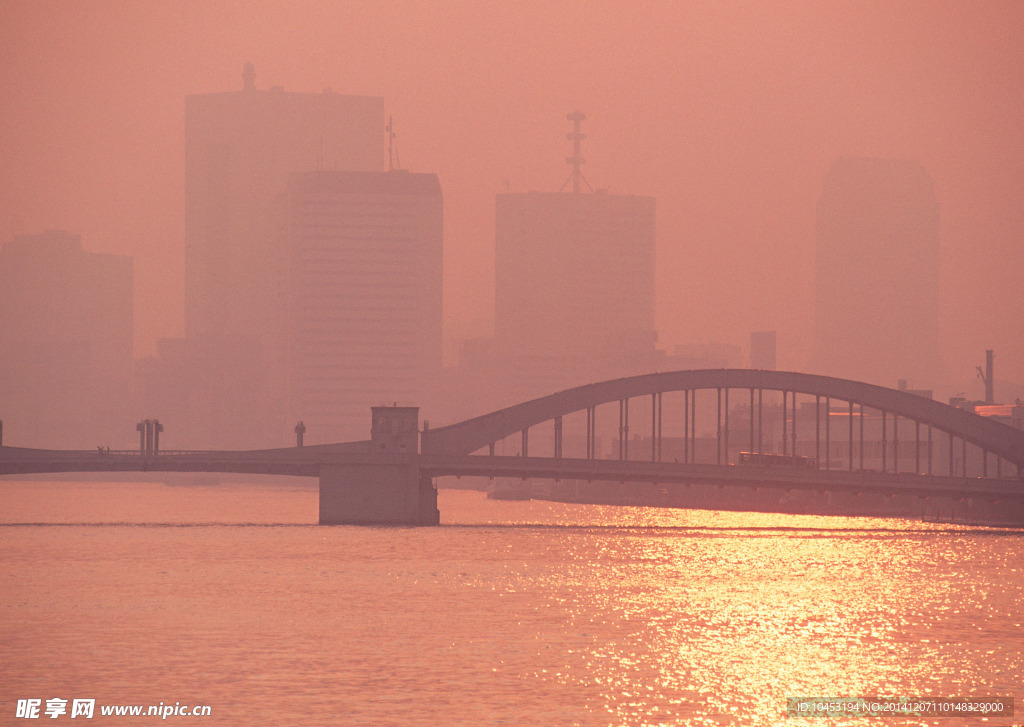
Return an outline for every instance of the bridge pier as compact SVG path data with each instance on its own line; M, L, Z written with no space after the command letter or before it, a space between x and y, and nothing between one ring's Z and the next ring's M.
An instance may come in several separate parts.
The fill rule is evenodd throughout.
M321 467L319 494L319 523L323 525L349 524L354 525L436 525L440 522L437 506L437 493L429 477L422 476L417 460L413 455L407 462L384 461L342 465L325 465Z
M438 525L437 491L430 478L421 473L418 455L418 407L372 407L370 451L364 461L341 464L326 463L321 465L319 491L319 524L380 525Z

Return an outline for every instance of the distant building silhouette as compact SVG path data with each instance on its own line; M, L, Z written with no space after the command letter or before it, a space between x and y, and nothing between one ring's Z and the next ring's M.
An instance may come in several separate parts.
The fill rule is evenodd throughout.
M83 251L81 236L55 230L36 235L17 235L0 249L0 416L6 423L5 444L19 446L89 448L130 443L133 434L127 406L132 392L133 260L129 257Z
M185 328L189 361L189 430L208 446L246 447L287 443L291 433L284 423L284 401L273 394L279 358L268 322L280 300L282 264L275 227L275 200L285 191L290 174L321 169L375 172L384 168L384 99L341 95L328 91L318 94L256 89L253 66L247 63L240 91L187 96L186 101L186 249Z
M941 354L938 330L939 246L939 211L930 177L919 162L883 159L841 158L827 172L817 214L816 311L814 369L824 373L893 387L898 379L908 379L915 388L934 388L942 378Z
M495 345L499 360L510 365L510 383L520 376L524 384L521 395L547 393L588 380L626 375L651 368L655 354L654 293L655 200L651 197L612 195L601 191L593 193L547 193L499 194L496 201L495 280Z
M615 363L654 353L654 198L613 195L600 192L591 194L535 193L498 195L496 207L495 284L495 333L498 339L529 355L569 355Z
M565 159L572 171L561 192L503 193L496 196L495 237L495 311L493 339L465 343L458 368L448 378L449 399L455 407L450 416L466 416L588 382L652 370L656 359L654 309L655 198L593 192L582 174L580 122L586 117L578 111L567 115L575 130L566 137L573 142L573 154Z
M403 172L319 172L293 175L287 194L283 248L287 280L282 311L286 422L304 421L311 444L367 438L367 411L383 403L428 404L436 397L442 358L442 258L443 208L442 193L437 175Z
M775 370L776 366L776 331L761 331L750 333L750 367L757 369Z

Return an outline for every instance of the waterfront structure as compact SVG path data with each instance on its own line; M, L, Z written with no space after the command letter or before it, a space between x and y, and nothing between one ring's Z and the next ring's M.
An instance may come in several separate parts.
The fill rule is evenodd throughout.
M133 261L130 257L84 251L80 236L58 229L35 235L17 235L0 249L0 416L7 422L6 445L32 446L91 447L121 443L120 437L130 433L127 405L132 390L133 314Z
M378 171L384 168L384 106L382 98L340 95L329 90L319 94L286 92L280 88L257 89L252 64L246 64L240 91L190 95L185 101L186 251L185 324L189 363L189 430L206 446L258 446L284 442L291 429L282 425L284 405L277 382L282 358L269 322L279 302L282 270L275 216L276 201L284 191L291 174L318 169Z
M931 179L925 169L915 161L883 159L841 158L827 172L817 213L816 308L814 369L822 373L891 386L898 379L908 379L914 387L934 389L943 377L938 329L939 251L939 210Z
M294 174L288 187L282 248L286 275L280 327L283 336L286 422L303 421L308 428L310 442L330 442L366 438L366 410L381 404L431 403L436 397L442 362L442 267L443 199L437 175L402 172L320 172Z

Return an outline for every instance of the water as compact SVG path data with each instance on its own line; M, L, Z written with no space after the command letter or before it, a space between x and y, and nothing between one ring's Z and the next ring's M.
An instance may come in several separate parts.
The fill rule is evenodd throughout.
M33 724L15 717L17 699L94 698L97 705L210 704L209 718L169 717L166 723L368 725L764 725L804 723L785 717L786 696L1013 697L1024 710L1024 597L1024 533L898 521L682 511L488 500L479 492L440 491L441 528L316 527L317 496L315 488L258 486L176 487L149 483L0 483L0 647L0 724ZM89 724L157 724L159 718L100 717ZM889 718L878 724L967 724L963 720ZM1021 723L1020 715L983 724Z

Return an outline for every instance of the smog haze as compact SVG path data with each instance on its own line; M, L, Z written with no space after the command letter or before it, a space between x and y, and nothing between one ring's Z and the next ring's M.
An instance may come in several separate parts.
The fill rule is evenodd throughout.
M980 399L983 386L974 374L987 349L996 349L997 383L1019 382L996 396L1016 396L1024 389L1024 132L1024 7L1017 2L679 3L225 3L4 2L0 34L4 96L0 126L3 190L0 196L0 239L60 228L81 236L86 250L133 257L135 356L155 354L158 339L185 335L185 96L241 90L243 63L253 63L257 88L380 97L394 122L397 159L409 171L436 174L444 193L444 321L448 340L489 334L494 314L495 195L508 192L557 192L569 175L566 113L578 108L586 112L583 173L594 188L656 198L655 325L661 347L711 341L744 346L752 331L777 330L779 369L806 370L814 354L816 213L826 175L838 158L852 157L914 160L932 179L939 217L938 329L946 380L910 384ZM309 168L316 169L319 149L310 149Z

